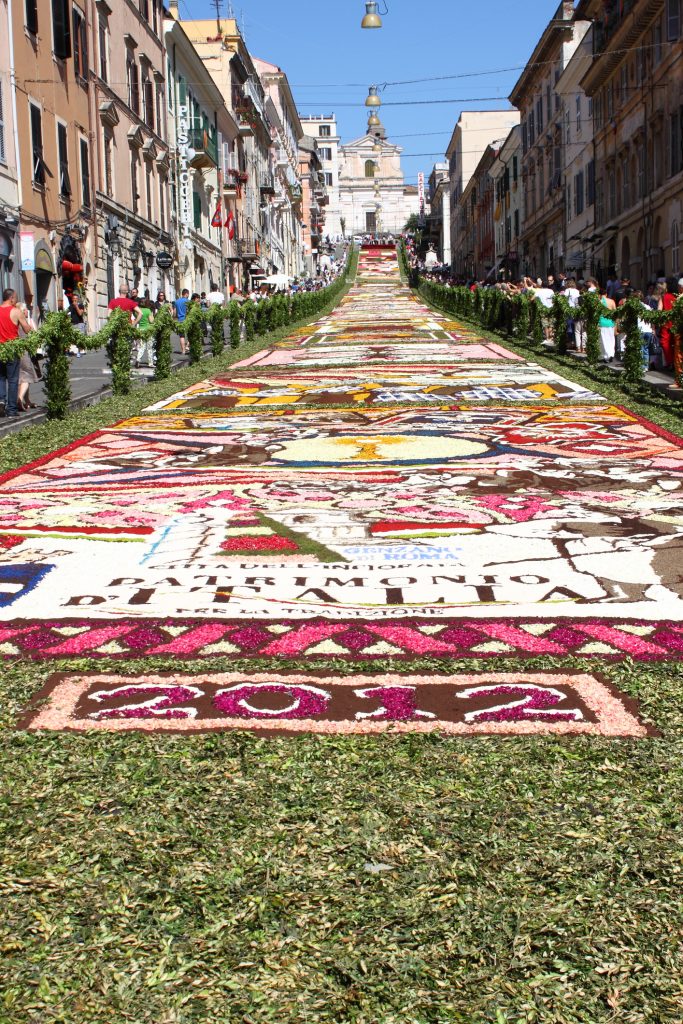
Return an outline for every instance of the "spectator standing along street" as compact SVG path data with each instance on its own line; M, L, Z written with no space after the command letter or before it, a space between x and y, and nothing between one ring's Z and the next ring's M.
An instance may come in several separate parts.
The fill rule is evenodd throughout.
M17 298L16 293L13 289L9 288L3 291L2 300L0 307L0 345L20 338L20 328L28 335L31 331L30 324L23 313L17 307ZM0 401L5 407L5 415L9 418L14 418L18 416L18 401L20 366L20 357L6 361L0 361Z

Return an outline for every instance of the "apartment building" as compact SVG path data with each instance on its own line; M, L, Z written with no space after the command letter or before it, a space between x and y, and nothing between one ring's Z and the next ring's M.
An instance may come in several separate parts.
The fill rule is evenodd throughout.
M490 174L493 181L495 196L494 220L495 248L494 278L498 280L518 280L520 275L519 247L523 217L523 191L521 185L521 129L518 124L510 132L504 141L491 165Z
M93 128L92 151L97 154L95 186L96 229L99 258L97 265L97 305L100 320L107 315L107 304L123 283L155 297L157 290L173 291L172 270L156 260L159 253L167 254L173 248L170 213L170 164L167 135L166 59L162 0L119 0L111 4L98 0L92 4L93 68Z
M681 0L580 0L576 17L592 19L592 60L580 83L592 102L596 175L595 190L595 264L598 274L618 273L643 286L662 274L678 276L683 270L681 235L683 222L683 14Z
M557 87L564 71L590 27L590 21L575 18L573 0L563 0L538 42L525 69L512 90L510 100L520 110L522 131L522 174L524 185L524 223L521 237L522 253L522 270L534 277L543 277L564 269L566 264L565 251L564 143L563 138L564 111L561 97Z
M167 83L168 139L170 148L172 192L171 217L177 249L175 291L187 288L192 292L208 292L214 283L224 290L227 285L227 259L230 249L228 213L224 205L223 188L223 155L225 145L232 149L239 134L237 123L225 105L222 94L180 23L172 16L164 20L164 33L167 56Z
M12 4L13 87L6 99L16 120L16 166L21 168L20 197L21 266L20 291L37 319L49 309L62 308L70 294L77 290L87 302L90 322L94 325L96 298L96 269L99 247L96 229L91 159L93 136L91 130L89 86L90 58L90 3L79 4L56 0L50 5L33 0Z
M17 128L14 114L16 99L14 87L15 70L14 43L10 23L10 13L8 0L0 0L0 289L11 287L20 292L22 255L20 250L19 217L21 202L21 177L18 159ZM26 254L26 263L33 256L32 252Z
M271 261L274 272L295 278L303 271L303 261L301 235L302 209L302 190L298 175L299 160L298 143L304 132L286 74L277 65L255 58L254 64L266 93L266 113L274 135L270 155L270 168L261 184L261 194L267 205L268 228L271 241Z
M300 117L304 134L317 140L317 149L323 172L329 201L326 211L326 233L332 239L337 239L345 234L341 222L342 216L340 192L340 151L341 139L338 133L336 115L332 113L327 115L309 115Z
M321 161L318 152L317 138L304 136L299 141L299 176L302 187L302 213L304 220L301 226L302 234L302 251L305 273L312 276L317 270L319 265L320 249L324 238L327 195Z
M494 110L490 111L469 111L461 113L453 131L446 153L448 163L451 194L450 211L450 221L452 264L454 273L460 276L471 276L467 272L468 268L472 273L474 253L470 237L472 211L465 201L465 193L480 160L489 144L506 136L519 121L520 116L518 110ZM468 193L468 199L471 204L471 197Z
M428 243L433 245L440 261L445 264L449 265L451 260L450 239L450 184L448 174L448 163L440 162L434 165L428 180L428 195L429 211L426 234Z
M556 85L562 108L563 179L565 206L565 240L564 271L578 280L596 274L595 248L597 239L595 233L595 184L596 180L593 127L593 103L581 87L582 78L590 68L593 58L592 31L588 31L583 37L574 54L567 64Z

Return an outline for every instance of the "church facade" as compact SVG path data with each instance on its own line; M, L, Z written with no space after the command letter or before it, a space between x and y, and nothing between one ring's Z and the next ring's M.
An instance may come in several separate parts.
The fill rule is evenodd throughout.
M369 124L366 135L340 147L339 201L342 232L348 236L370 233L401 233L411 215L420 213L417 187L406 184L401 164L402 148L388 141L382 123Z

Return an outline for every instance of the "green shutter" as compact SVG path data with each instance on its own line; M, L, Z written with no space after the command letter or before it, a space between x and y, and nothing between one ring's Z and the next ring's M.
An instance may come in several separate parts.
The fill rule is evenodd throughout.
M193 191L194 222L195 229L200 230L202 226L201 203L201 198L197 192Z

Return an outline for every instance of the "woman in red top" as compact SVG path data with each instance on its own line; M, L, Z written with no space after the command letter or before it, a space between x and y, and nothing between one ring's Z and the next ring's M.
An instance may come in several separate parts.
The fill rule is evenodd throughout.
M6 343L18 340L20 327L28 334L31 328L23 312L17 308L17 297L14 289L9 288L4 290L0 307L0 346ZM8 418L15 418L18 414L18 398L20 363L20 358L5 360L0 359L0 404L5 403L5 413Z
M660 328L659 339L662 352L662 356L665 369L670 369L673 364L673 354L674 338L671 329L672 325L670 321ZM677 300L677 281L674 277L667 278L666 289L665 294L659 298L658 310L670 312Z

